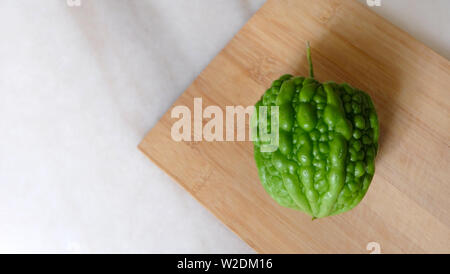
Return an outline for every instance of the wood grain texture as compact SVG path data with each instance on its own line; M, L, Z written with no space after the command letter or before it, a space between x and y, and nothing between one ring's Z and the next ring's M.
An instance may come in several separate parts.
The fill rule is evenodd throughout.
M382 253L450 252L450 66L450 62L355 1L347 0L269 0L218 55L173 105L187 105L193 110L193 97L203 97L203 106L253 105L276 78L285 73L308 75L305 53L305 41L311 41L316 78L321 81L330 80L348 83L369 93L372 97L379 115L381 129L380 148L376 163L376 173L368 192L359 206L347 213L313 221L305 214L278 206L264 190L258 179L251 142L176 142L171 139L170 130L176 119L172 119L169 110L138 146L149 158L172 177L239 236L259 253L368 253L365 246L372 241L380 243Z

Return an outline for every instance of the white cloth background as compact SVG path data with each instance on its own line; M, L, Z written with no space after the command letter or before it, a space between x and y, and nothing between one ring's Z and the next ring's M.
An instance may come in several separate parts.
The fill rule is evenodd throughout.
M0 168L0 252L219 252L241 253L253 251L185 191L147 159L136 147L145 134L200 72L264 2L259 0L82 0L80 7L69 7L65 0L1 0L0 5ZM383 0L381 7L372 8L447 58L450 54L449 20L450 1L444 0Z

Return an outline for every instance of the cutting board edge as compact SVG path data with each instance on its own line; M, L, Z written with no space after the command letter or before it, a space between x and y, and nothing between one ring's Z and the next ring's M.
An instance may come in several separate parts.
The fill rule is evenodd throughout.
M146 140L142 140L137 147L150 161L170 177L176 184L176 185L180 186L189 193L190 196L192 197L203 207L211 214L219 220L225 227L231 231L240 239L256 252L260 254L265 254L261 249L257 247L252 245L241 236L236 230L231 227L217 214L212 210L200 199L185 185L177 180L176 176L157 161L157 160L144 150L143 146Z

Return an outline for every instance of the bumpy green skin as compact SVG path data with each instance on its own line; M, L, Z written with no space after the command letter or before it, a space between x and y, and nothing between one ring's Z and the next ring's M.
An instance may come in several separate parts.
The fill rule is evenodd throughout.
M262 143L259 137L254 141L254 154L261 182L270 196L283 206L300 210L316 218L320 218L345 212L356 206L365 195L375 172L374 162L378 147L379 127L377 115L371 99L365 92L357 90L346 84L339 85L332 82L322 84L311 78L295 77L284 75L273 83L256 105L256 109L260 106L268 106L268 120L270 125L270 107L279 106L279 146L275 152L261 152L260 147ZM253 122L253 126L258 127L259 114L256 110L256 117Z

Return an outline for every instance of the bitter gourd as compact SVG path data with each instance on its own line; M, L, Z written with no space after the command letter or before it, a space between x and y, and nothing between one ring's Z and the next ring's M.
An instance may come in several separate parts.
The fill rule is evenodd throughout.
M260 180L270 196L282 206L303 211L316 219L345 212L356 206L367 192L375 171L375 158L378 149L379 125L377 114L373 102L368 94L347 84L337 84L333 82L321 83L314 79L310 49L308 44L307 56L310 67L310 77L295 77L286 74L274 81L257 103L252 125L257 133L254 139L254 155ZM261 146L268 142L261 135L261 105L269 109L264 114L267 119L267 128L275 128L274 124L271 125L271 109L278 106L278 147L272 151L264 151Z

